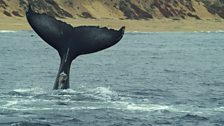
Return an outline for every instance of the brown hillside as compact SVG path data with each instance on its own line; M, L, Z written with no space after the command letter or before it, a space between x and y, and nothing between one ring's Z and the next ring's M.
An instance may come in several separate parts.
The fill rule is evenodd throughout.
M29 1L32 7L36 12L43 13L43 12L58 18L76 26L81 25L93 25L106 26L116 28L118 28L125 24L127 31L211 31L224 30L224 0L0 0L0 30L12 30L31 29L27 22L25 18L25 13Z
M24 13L27 8L28 1L31 4L35 11L40 12L40 13L44 12L50 15L55 16L59 18L81 18L104 19L133 19L137 20L144 19L157 19L168 18L176 20L185 19L207 19L224 18L224 4L223 0L210 0L209 2L206 0L0 0L0 16L17 17L24 17Z

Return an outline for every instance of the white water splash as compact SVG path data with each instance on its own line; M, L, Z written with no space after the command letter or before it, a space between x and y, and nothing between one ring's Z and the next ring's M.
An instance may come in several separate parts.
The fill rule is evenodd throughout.
M96 87L98 88L91 89L90 92L93 96L94 97L98 99L105 100L110 100L116 97L117 97L117 93L114 91L113 91L108 87Z
M162 113L168 111L174 113L188 113L198 115L214 115L224 111L224 107L214 108L200 108L196 106L182 105L174 105L158 104L154 104L149 101L141 102L135 101L135 99L127 98L123 96L119 96L116 91L114 91L108 87L98 87L91 89L87 88L83 88L79 90L74 90L70 89L66 90L48 91L42 89L36 88L15 89L14 91L21 93L27 93L31 95L31 97L24 96L20 97L15 97L17 98L7 96L8 98L5 103L0 106L0 109L8 110L25 111L37 111L66 110L70 111L71 110L87 110L106 109L110 109L126 111L141 112L155 112ZM39 95L37 94L41 94L40 97L34 97ZM80 101L79 97L84 99ZM42 96L43 93L43 98Z

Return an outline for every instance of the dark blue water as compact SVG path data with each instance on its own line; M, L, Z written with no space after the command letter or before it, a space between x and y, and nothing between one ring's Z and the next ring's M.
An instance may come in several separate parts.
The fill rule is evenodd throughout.
M54 81L59 67L59 57L56 51L45 43L32 31L5 32L1 31L0 37L0 126L71 126L75 125L80 126L224 126L224 37L223 32L173 33L126 33L120 43L109 49L96 53L78 57L72 64L71 73L71 89L54 91L52 90Z

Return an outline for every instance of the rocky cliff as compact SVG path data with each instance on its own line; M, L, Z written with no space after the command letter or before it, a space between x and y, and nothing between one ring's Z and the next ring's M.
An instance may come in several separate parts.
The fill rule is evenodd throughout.
M129 19L139 20L144 19L144 20L153 19L160 19L167 18L175 20L188 19L219 19L224 18L224 0L0 0L0 16L17 17L24 17L25 11L27 8L28 2L31 4L34 10L40 13L44 12L50 15L60 18L81 18L104 19L122 19L120 20Z

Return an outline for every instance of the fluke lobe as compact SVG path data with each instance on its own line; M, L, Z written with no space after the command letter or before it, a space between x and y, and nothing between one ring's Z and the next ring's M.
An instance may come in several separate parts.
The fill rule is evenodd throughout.
M33 11L30 5L26 13L27 20L35 32L46 42L51 46L57 50L59 54L61 60L59 70L54 85L54 89L65 89L69 88L69 79L70 67L72 62L77 56L85 54L93 53L107 48L112 46L120 41L123 36L126 27L122 27L118 30L109 29L105 27L101 28L96 26L84 26L74 27L64 22L58 20L51 16L44 14L40 14Z

